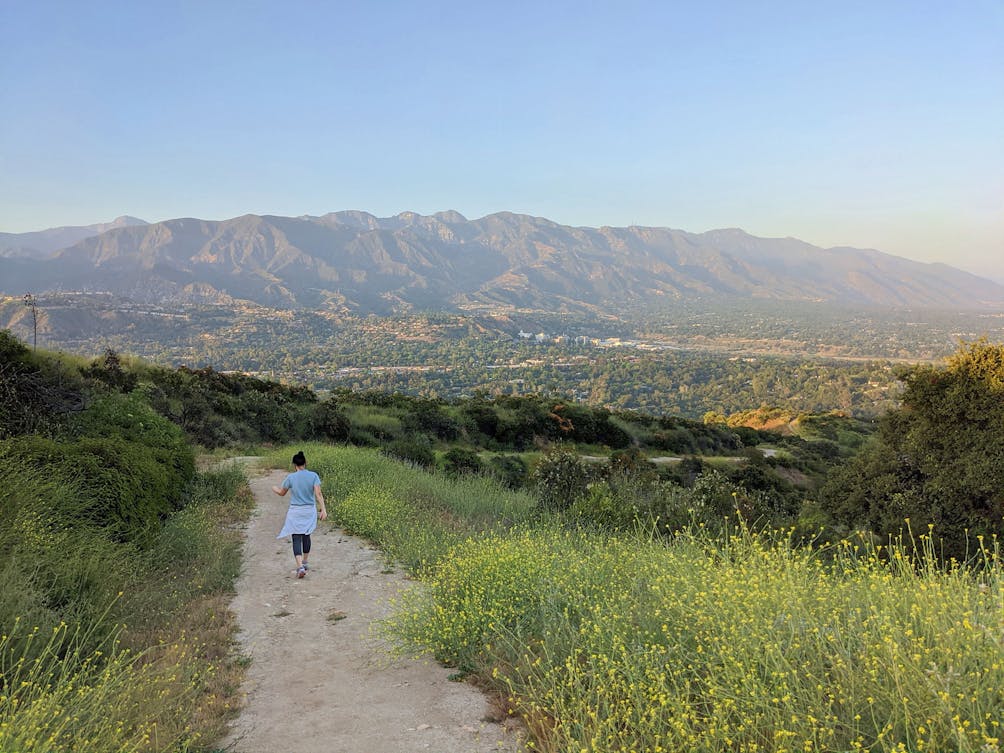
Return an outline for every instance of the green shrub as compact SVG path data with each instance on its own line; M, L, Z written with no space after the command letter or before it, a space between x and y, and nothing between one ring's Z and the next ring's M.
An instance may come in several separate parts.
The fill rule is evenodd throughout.
M531 479L535 487L542 506L545 510L558 511L566 509L586 494L590 476L588 470L575 452L562 447L556 447L545 453L533 468Z
M171 498L174 506L179 505L195 475L194 454L180 428L154 411L140 395L111 394L98 398L84 411L74 418L70 425L71 432L77 436L87 438L116 438L133 445L138 445L149 449L157 463L164 465L167 496Z
M527 464L519 455L493 455L489 461L489 470L508 487L514 489L520 488L527 482L528 470Z
M431 438L446 441L454 441L460 437L462 427L459 422L445 411L443 406L434 401L418 399L413 399L410 403L408 411L402 420L403 428L410 433L423 434Z
M330 398L315 405L313 411L313 434L334 441L347 441L351 434L351 424L345 412L336 400Z
M444 454L440 465L447 475L455 477L467 473L478 473L483 472L485 467L478 453L471 449L460 447L453 447Z
M633 504L627 503L617 495L605 480L591 485L586 494L573 502L568 509L568 514L571 520L602 530L615 532L629 530L637 524L639 516L638 508Z
M423 437L413 436L395 440L386 445L383 451L389 456L412 463L420 467L429 468L435 466L435 455L427 440Z
M173 465L177 457L168 450L130 442L117 437L101 438L83 438L70 442L59 442L35 436L23 436L0 443L11 461L23 468L36 470L77 490L77 498L72 504L76 511L82 502L86 511L78 518L101 528L116 540L147 544L163 519L183 504L186 480Z
M1004 518L1004 448L1000 430L1004 422L1004 346L980 341L964 345L942 368L924 365L904 369L900 377L904 384L902 407L883 416L874 440L847 464L834 470L821 492L821 501L839 523L849 528L863 527L884 538L898 534L909 521L916 531L933 524L942 540L939 549L946 558L962 559L972 555L972 537L999 534Z
M570 519L601 531L622 532L633 531L671 535L691 525L695 519L693 491L661 480L648 474L614 473L604 481L591 483L587 494L573 503L568 510Z

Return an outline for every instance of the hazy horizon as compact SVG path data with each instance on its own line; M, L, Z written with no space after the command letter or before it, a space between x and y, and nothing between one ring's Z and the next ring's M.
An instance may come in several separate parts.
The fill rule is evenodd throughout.
M931 2L852 3L829 7L777 1L761 5L634 2L588 6L572 3L484 5L392 2L366 6L229 2L84 6L44 0L5 9L6 82L0 94L5 117L0 124L0 228L14 234L61 226L94 224L127 214L152 222L184 216L221 220L250 213L294 216L357 208L379 216L453 209L473 218L504 211L541 216L569 226L667 226L695 233L734 226L760 237L794 237L817 246L868 248L922 262L939 262L1004 281L1004 102L998 85L1004 72L1004 5L986 0L953 7Z

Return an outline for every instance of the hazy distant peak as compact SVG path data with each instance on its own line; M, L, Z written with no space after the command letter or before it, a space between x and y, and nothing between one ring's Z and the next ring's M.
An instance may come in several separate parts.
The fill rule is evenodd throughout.
M149 223L137 218L123 215L108 223L101 223L83 226L64 226L23 233L0 233L0 257L46 258L58 251L73 245L84 239L100 235L108 231L126 227L145 226Z
M127 215L123 215L118 217L110 223L108 224L109 228L143 226L147 225L150 223L139 218Z
M733 227L734 228L724 228L714 229L698 234L703 238L714 241L733 240L739 239L756 238L742 229Z
M487 221L498 222L507 224L528 225L540 227L556 228L562 226L555 222L547 218L532 215L510 212L512 211L501 211L481 217L481 221Z
M328 213L319 218L322 223L329 225L346 225L352 227L374 230L380 228L380 221L376 216L367 212L359 210L344 210Z
M462 214L455 210L448 210L434 213L432 217L446 224L452 224L465 223L469 220Z
M75 228L56 228L54 231L78 230L81 238L93 235L99 235L107 231L127 227L139 227L151 224L139 218L126 215L122 215L110 222L106 223L101 223ZM41 231L44 232L53 232L51 231Z

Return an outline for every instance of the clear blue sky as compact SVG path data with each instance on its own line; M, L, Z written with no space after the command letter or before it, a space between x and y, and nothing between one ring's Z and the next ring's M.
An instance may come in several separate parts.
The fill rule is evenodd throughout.
M1004 0L788 2L645 1L360 2L78 2L0 0L0 230L11 232L106 221L125 213L153 221L181 216L220 219L247 213L316 214L358 208L380 215L455 209L472 218L504 209L577 225L663 225L695 231L734 226L762 236L796 236L818 245L871 247L922 261L942 261L1004 279Z

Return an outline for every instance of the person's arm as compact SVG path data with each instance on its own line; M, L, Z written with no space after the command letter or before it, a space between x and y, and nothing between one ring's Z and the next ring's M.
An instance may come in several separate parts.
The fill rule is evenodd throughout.
M288 488L282 488L272 486L272 491L276 494L280 496L285 496L288 491Z
M327 514L323 495L320 484L314 484L314 494L316 503L319 505L319 516L320 520L326 520Z

